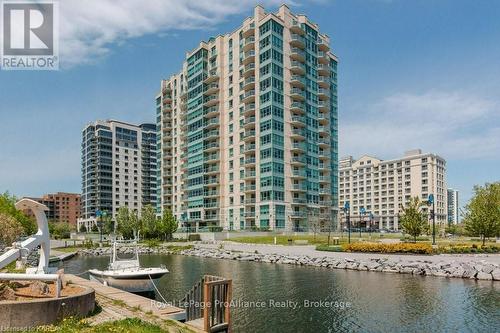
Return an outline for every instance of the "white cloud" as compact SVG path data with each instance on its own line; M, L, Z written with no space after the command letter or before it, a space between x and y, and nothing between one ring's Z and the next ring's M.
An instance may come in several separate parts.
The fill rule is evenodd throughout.
M64 67L93 62L110 53L110 47L115 44L123 42L130 38L134 38L149 34L163 35L167 32L173 30L184 30L210 28L223 21L231 15L248 12L248 16L252 15L252 9L259 1L251 0L152 0L145 1L129 0L85 0L66 0L60 2L60 58ZM276 6L284 1L278 0L260 1L263 5Z
M406 149L419 148L439 154L446 158L498 158L500 154L500 103L461 92L429 92L424 94L412 94L406 93L391 95L374 104L365 106L358 112L364 114L362 119L355 117L356 112L340 120L340 150L342 155L349 155L358 156L364 154L376 155L381 158L392 158L402 154Z

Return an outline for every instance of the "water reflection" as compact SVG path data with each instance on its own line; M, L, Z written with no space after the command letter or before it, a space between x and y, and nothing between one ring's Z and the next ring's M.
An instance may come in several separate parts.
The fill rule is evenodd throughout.
M197 257L150 255L141 257L141 263L145 266L166 265L171 272L161 280L159 289L168 301L178 301L203 274L213 274L233 279L233 292L234 300L266 303L267 307L246 309L237 307L233 311L233 332L430 332L485 332L494 331L500 327L500 288L499 283L455 279L435 278L384 273L350 271L283 265L196 258ZM110 260L105 257L76 257L64 264L65 271L78 273L91 268L105 268ZM305 300L350 303L350 307L306 307ZM288 302L289 307L269 307L271 301L278 302Z

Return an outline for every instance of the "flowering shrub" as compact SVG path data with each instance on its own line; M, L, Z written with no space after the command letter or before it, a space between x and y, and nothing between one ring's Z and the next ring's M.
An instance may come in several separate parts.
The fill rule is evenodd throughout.
M363 242L359 243L355 243L342 245L345 252L365 252L388 253L401 253L424 254L432 254L433 250L432 246L428 244L418 243L401 243L395 244L373 243L368 243Z
M465 244L449 244L451 245L441 246L437 249L439 253L500 253L500 246L490 245L481 245L471 244L473 245Z

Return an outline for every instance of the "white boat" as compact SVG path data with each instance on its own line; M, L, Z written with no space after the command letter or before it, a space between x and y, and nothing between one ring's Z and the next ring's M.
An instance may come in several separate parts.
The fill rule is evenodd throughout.
M90 280L99 282L104 285L113 287L130 292L147 292L154 291L159 279L169 272L164 266L160 267L144 268L140 267L137 246L136 242L128 243L134 245L134 252L132 258L122 259L118 258L117 247L117 240L113 244L113 248L110 263L107 270L101 270L93 269L89 270Z

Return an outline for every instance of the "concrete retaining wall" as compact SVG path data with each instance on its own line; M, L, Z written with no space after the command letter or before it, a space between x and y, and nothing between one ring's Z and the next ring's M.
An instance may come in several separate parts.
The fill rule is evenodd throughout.
M27 329L38 326L51 324L65 317L72 316L79 316L84 317L94 310L95 306L95 294L93 288L80 286L86 290L81 294L68 297L40 299L25 301L0 301L0 331L12 329Z

